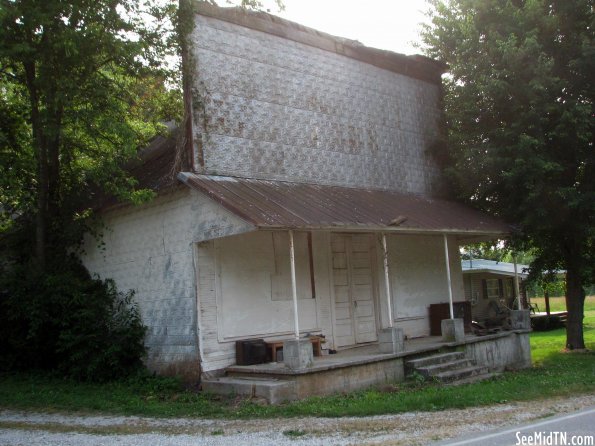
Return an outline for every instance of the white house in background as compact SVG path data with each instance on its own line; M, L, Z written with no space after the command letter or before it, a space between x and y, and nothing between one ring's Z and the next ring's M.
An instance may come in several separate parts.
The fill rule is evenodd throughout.
M143 156L145 163L133 169L143 186L156 188L159 197L143 206L122 205L104 209L105 245L101 250L88 238L83 261L91 271L114 279L121 290L134 289L147 328L148 366L158 372L183 374L188 378L217 376L236 362L235 343L239 340L262 338L291 338L295 332L325 335L327 348L338 350L377 343L380 330L395 325L410 339L429 335L429 304L463 299L465 293L458 245L505 236L509 228L504 224L445 197L440 167L431 155L432 146L442 139L441 82L442 64L420 56L406 56L365 47L358 43L322 33L271 15L196 3L188 51L184 58L186 77L185 100L189 119L175 141L159 138ZM383 262L383 237L388 251L387 268ZM290 263L291 237L295 262Z
M514 308L515 290L515 276L519 282L519 289L524 289L522 284L528 276L529 265L517 264L504 262L482 259L473 259L471 260L461 260L465 295L465 300L471 302L473 320L481 322L496 318L499 306L504 305L509 308Z

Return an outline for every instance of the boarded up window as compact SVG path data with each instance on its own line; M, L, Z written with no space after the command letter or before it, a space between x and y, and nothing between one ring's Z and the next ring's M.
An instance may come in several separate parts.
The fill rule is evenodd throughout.
M218 270L216 283L217 295L216 322L217 326L216 335L219 342L229 339L244 337L262 337L270 335L280 335L290 332L294 329L289 258L288 234L258 231L251 233L219 239L215 242ZM309 332L317 328L316 299L308 299L311 287L309 277L306 234L296 234L295 240L296 244L297 287L298 295L302 298L298 305L300 328ZM215 333L209 333L204 336L215 336Z

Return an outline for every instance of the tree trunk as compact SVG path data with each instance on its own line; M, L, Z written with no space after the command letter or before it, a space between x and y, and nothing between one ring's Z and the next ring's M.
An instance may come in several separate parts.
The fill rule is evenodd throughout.
M46 259L47 233L47 218L48 196L48 183L47 160L47 154L43 144L37 144L36 150L37 154L38 172L37 197L36 231L35 250L35 254L37 262L42 269L45 269Z
M570 350L581 349L585 348L583 332L584 303L585 295L582 286L580 271L575 262L568 262L566 276L566 306L568 313L568 317L566 331L567 333L566 348Z
M29 91L31 107L31 118L33 137L33 141L37 165L37 200L35 250L35 255L38 265L43 269L46 263L47 232L48 186L48 161L39 110L39 98L37 93L36 78L36 68L34 62L28 62L24 64L27 87Z
M550 316L551 311L550 304L550 299L549 292L544 286L544 294L545 308L547 316Z

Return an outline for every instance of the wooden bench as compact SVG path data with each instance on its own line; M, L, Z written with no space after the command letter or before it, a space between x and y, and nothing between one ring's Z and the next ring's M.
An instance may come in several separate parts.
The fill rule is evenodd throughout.
M284 343L288 339L281 339L277 340L265 340L266 346L270 353L270 357L272 362L277 362L277 354L278 350L283 348ZM313 356L321 356L321 343L323 338L319 336L311 336L307 339L312 343L313 351Z

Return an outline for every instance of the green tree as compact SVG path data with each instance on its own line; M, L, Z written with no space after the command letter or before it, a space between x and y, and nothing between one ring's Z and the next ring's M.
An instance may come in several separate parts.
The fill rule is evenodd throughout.
M567 271L566 296L569 315L567 327L567 349L584 348L583 328L584 286L593 282L595 219L595 154L593 146L594 112L593 108L595 61L593 0L429 0L431 23L422 31L427 55L445 61L450 67L445 82L445 105L449 143L435 149L438 159L442 160L458 195L472 204L518 225L512 241L517 249L532 249L536 257L531 266L536 271L562 269Z
M91 203L92 191L98 190L124 198L140 200L148 194L134 190L134 183L120 167L136 154L137 150L158 132L161 126L159 121L172 115L172 110L154 110L146 104L171 95L164 85L168 73L163 61L177 52L170 18L176 7L171 2L159 7L154 1L128 0L80 0L62 1L0 0L0 108L3 112L0 121L0 146L2 177L0 184L2 227L7 230L18 216L22 228L29 223L35 227L32 250L39 266L44 269L49 257L61 256L80 235L85 209ZM147 108L155 112L148 115Z

